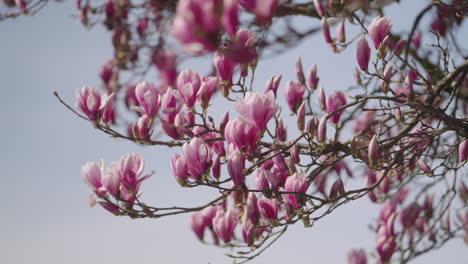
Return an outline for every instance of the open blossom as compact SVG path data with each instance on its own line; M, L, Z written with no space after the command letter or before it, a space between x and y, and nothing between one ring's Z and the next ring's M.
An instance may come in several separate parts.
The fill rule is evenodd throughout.
M216 90L218 81L218 77L202 77L202 82L199 90L197 94L197 97L202 108L206 109L208 107L210 99Z
M142 176L144 167L144 161L140 154L128 154L121 157L118 164L118 168L120 177L121 184L120 189L122 199L129 202L133 202L135 198L139 195L139 189L141 182L151 176L151 174Z
M151 117L155 116L158 110L160 103L160 96L155 85L144 81L137 85L135 90L135 94L140 106L143 107L139 111Z
M346 99L344 93L340 91L334 91L327 99L326 107L328 113L331 113L335 111L346 104ZM339 121L340 117L344 110L341 110L334 114L330 117L330 121L335 124Z
M210 167L211 165L212 151L208 144L204 142L201 138L195 137L189 143L185 143L182 148L183 148L183 154L185 158L188 165L188 170L190 174L194 179L198 179L200 175L204 174Z
M369 35L373 43L375 48L378 49L381 44L390 31L391 28L390 19L385 17L376 17L371 23L368 28Z
M225 213L223 209L219 209L216 213L215 217L213 219L213 227L214 231L218 237L226 243L230 241L232 238L234 231L235 228L237 224L237 221L235 213L233 210L229 210Z
M112 196L117 197L117 196L121 182L119 174L118 162L112 162L107 168L105 173L102 178L102 184L107 192L112 195Z
M179 74L176 85L177 85L177 89L182 100L187 107L193 107L195 103L198 92L201 86L202 81L198 73L189 69L184 71Z
M88 118L90 121L94 121L98 118L99 114L99 110L101 105L101 96L97 90L88 86L83 86L76 94L76 107L80 109Z
M103 187L102 180L102 160L99 164L95 162L88 162L84 165L81 168L81 175L85 183L89 185L98 196L102 196L105 192L105 188Z
M227 47L226 46L225 52L226 56L231 60L236 63L245 64L249 63L257 57L256 44L257 40L253 32L247 29L239 29L236 33Z
M182 43L185 50L192 54L198 54L204 51L213 51L216 47L216 43L211 42L210 37L216 35L220 28L219 20L216 13L218 7L219 1L215 0L187 0L183 1L179 1L177 5L176 11L171 28L171 33L178 41Z
M262 198L257 200L259 201L257 202L258 208L260 215L266 219L275 220L277 219L278 212L279 208L279 204L277 199L272 199Z
M184 157L177 154L174 154L171 161L171 165L173 173L174 176L179 183L184 184L188 176L188 166L186 161Z
M285 184L284 191L288 192L292 192L305 193L307 188L307 179L304 174L293 173L295 174L287 178ZM295 194L284 194L283 196L289 205L294 208L297 209L301 207L301 205L297 199L299 196Z
M284 94L286 101L290 109L295 112L302 102L304 93L305 91L305 87L303 84L297 83L293 81L290 81L286 83Z
M241 150L244 148L247 153L252 153L254 147L256 143L259 136L259 130L254 123L247 119L242 117L237 118L229 121L226 125L224 134L228 145L232 144L236 149Z
M101 97L101 101L100 112L101 121L105 123L112 123L115 121L114 98L114 93L110 94L112 95L105 94Z
M243 116L249 119L261 130L265 129L268 122L275 114L279 107L275 105L275 97L273 92L271 91L266 94L261 94L255 91L248 91L244 98L240 99L236 102L236 110Z

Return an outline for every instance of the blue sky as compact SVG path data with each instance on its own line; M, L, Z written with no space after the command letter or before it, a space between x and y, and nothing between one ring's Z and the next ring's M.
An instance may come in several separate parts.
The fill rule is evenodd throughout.
M112 55L109 34L100 26L88 31L72 16L77 13L71 1L64 3L52 3L34 17L25 17L0 23L0 77L2 88L0 114L2 118L0 164L2 170L0 200L4 202L0 218L0 263L72 264L85 263L231 263L224 255L226 250L200 244L189 229L187 215L153 220L135 220L111 215L99 207L89 208L87 198L90 191L80 178L79 167L87 161L102 159L108 164L126 153L141 152L145 159L147 171L155 170L156 174L143 185L143 200L156 205L188 205L209 200L211 191L207 189L189 190L180 188L174 180L170 168L170 160L173 150L137 146L128 142L112 139L94 130L91 125L75 116L58 103L52 93L57 90L65 100L74 104L74 92L84 84L99 85L97 72L100 65ZM379 209L364 198L339 209L309 230L297 225L290 229L286 235L253 263L309 262L320 263L344 263L349 249L362 247L368 250L374 247L374 234L368 230L369 219L376 217ZM318 64L321 81L328 91L347 88L353 80L354 49L337 56L328 50L319 34L288 53L260 64L255 83L262 88L265 81L271 74L283 73L283 82L294 79L294 60L297 55L301 56L306 70L314 63ZM446 247L418 259L413 263L460 263L468 258L466 247L458 240ZM406 19L413 19L414 9L428 1L414 0L403 8L395 9L389 15L396 29L402 29ZM204 72L200 67L205 64L197 62L188 66Z

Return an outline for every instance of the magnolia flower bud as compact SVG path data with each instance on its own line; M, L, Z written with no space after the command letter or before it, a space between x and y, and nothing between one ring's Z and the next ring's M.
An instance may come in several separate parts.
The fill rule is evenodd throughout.
M345 20L344 18L338 26L337 29L337 41L343 43L347 42L346 41L345 26Z
M221 134L224 134L225 129L227 122L228 124L229 118L229 112L227 112L229 111L225 112L221 118L220 122L220 126L219 131L220 129Z
M379 157L379 149L377 137L378 136L374 135L371 140L368 147L368 156L369 164L373 165L377 164Z
M296 75L298 82L302 84L305 84L305 78L303 70L302 62L300 57L299 55L296 59L295 67Z
M283 122L281 116L278 120L276 130L276 139L283 142L287 140L287 130L286 126Z
M320 17L323 17L325 14L325 9L324 9L322 4L322 0L313 0L314 6L317 13Z
M282 75L273 75L268 79L266 84L264 88L264 94L266 94L270 91L274 91L273 92L276 98L277 90L278 88L282 78Z
M317 136L316 134L317 140L317 141L321 143L325 142L326 138L326 128L328 117L327 115L324 115L320 121L318 125L317 132Z
M394 115L397 122L402 122L404 119L403 113L402 113L400 108L398 107L394 109Z
M326 98L326 97L323 87L322 87L319 92L318 98L320 107L323 111L327 111Z
M317 76L317 65L315 64L313 65L312 65L308 72L307 77L307 83L309 87L311 90L315 90L316 89L318 85L319 79Z
M371 54L370 48L367 41L365 37L363 37L358 41L356 51L356 56L358 64L361 70L366 71L367 71L369 62L370 60L370 52Z
M459 161L460 162L462 163L467 161L468 153L468 139L464 139L459 145L458 149Z
M299 131L303 131L305 126L305 102L303 102L300 106L297 111L297 126L299 130Z
M313 116L309 121L307 125L307 131L309 138L313 139L316 133L317 128L318 120L316 116Z
M425 161L421 159L418 159L417 164L418 162L418 165L422 170L426 172L426 173L431 172L431 169Z
M324 17L322 17L321 24L322 33L324 37L326 43L330 44L334 42L333 41L331 37L329 26L326 18Z
M240 185L244 182L244 178L243 171L245 167L245 156L243 156L238 150L233 152L229 155L227 166L228 170L228 171L234 184L236 185Z

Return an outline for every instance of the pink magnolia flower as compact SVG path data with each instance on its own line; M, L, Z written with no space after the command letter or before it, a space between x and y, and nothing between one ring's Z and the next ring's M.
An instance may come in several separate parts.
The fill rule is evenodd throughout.
M175 94L173 90L172 89L168 89L163 95L161 98L161 106L162 112L165 116L165 121L170 124L174 122L176 116L179 112L182 106L183 105L179 104Z
M302 102L304 93L305 91L305 86L299 83L293 82L294 81L290 81L286 83L284 94L286 101L290 109L294 112L296 111Z
M278 3L278 0L240 0L240 3L247 11L255 13L257 22L262 24L268 22L271 17L275 11Z
M253 32L247 29L238 29L235 36L234 36L229 44L226 48L225 53L228 58L232 61L236 63L245 64L249 63L257 57L256 44L257 40Z
M146 114L151 117L155 117L160 105L160 96L155 85L144 81L139 83L136 87L135 92L136 97L142 109L137 110L140 112Z
M376 17L371 23L368 28L368 32L371 39L373 43L375 48L378 49L381 44L390 31L392 25L390 23L390 19L385 17Z
M176 179L179 184L184 185L186 180L188 176L188 165L184 157L177 154L174 154L171 161L171 165L173 173Z
M110 94L112 95L103 94L105 95L101 96L101 100L100 113L101 121L105 123L111 123L115 122L114 97L114 93Z
M294 173L293 175L287 178L285 184L284 191L289 192L305 193L307 188L307 178L302 174ZM302 206L298 198L299 196L295 194L283 194L283 196L286 201L289 205L295 209L299 209Z
M152 133L152 120L145 114L143 114L132 127L133 131L133 137L139 139L146 139L150 137Z
M186 51L192 54L199 54L204 51L213 51L216 47L216 43L210 40L210 37L217 35L220 25L216 12L218 8L219 1L215 0L187 0L178 2L176 11L171 28L171 33L183 46Z
M259 130L265 130L266 126L269 121L275 114L279 108L279 107L275 105L275 97L273 92L269 92L265 95L266 94L261 94L255 91L248 91L244 98L240 99L236 102L236 110L243 116L249 119L256 125Z
M225 214L224 210L220 209L216 212L215 218L214 216L213 221L213 228L217 236L226 243L230 241L232 238L237 222L235 214L235 212L231 210L228 210Z
M201 86L197 94L197 97L202 108L205 109L208 107L210 99L216 90L218 81L218 77L202 77L202 81Z
M271 172L267 170L260 167L255 170L253 174L254 178L255 185L258 190L268 189L270 188L268 178L269 178L273 177L267 174L271 174Z
M102 65L101 65L99 73L99 75L101 79L105 85L109 85L111 79L114 74L113 69L113 63L114 63L113 59L110 59Z
M367 260L366 256L365 251L361 249L359 250L354 249L348 253L348 264L367 264Z
M258 221L258 204L257 206L258 201L257 196L253 193L249 193L246 204L244 213L247 218L252 222L250 223L256 224Z
M135 198L139 195L139 188L142 181L150 177L151 174L143 176L142 175L144 167L144 161L140 154L128 154L121 157L118 164L118 168L120 177L121 184L120 188L121 194L122 199L128 202L133 202Z
M118 162L112 162L107 168L105 173L102 178L102 184L107 192L113 196L117 198L118 191L120 187L121 182L119 174Z
M193 212L190 216L189 220L189 224L193 232L195 233L199 240L203 240L205 228L206 228L206 224L205 226L203 215L201 211L196 211L198 212Z
M238 151L243 149L248 153L252 153L253 149L257 142L259 135L259 130L255 124L251 122L247 119L242 117L239 117L235 119L230 121L226 124L224 135L229 146L231 143Z
M367 41L365 37L363 37L358 41L356 51L356 56L358 64L361 70L366 71L367 71L369 62L370 60L370 52L371 54L370 48Z
M237 150L230 153L230 154L228 158L227 167L229 173L234 184L236 185L240 185L244 182L244 178L243 171L245 167L245 156L244 156L240 153L241 152Z
M190 174L194 179L198 179L200 175L204 174L210 167L211 163L212 151L208 144L205 143L201 138L195 137L189 143L185 143L182 148L183 148L183 154L185 158L188 165L188 170Z
M229 88L231 87L234 70L237 64L228 57L223 53L219 51L215 51L213 62L218 76L222 82L222 86L225 87L226 91L223 91L225 96L226 96Z
M200 88L201 84L201 80L200 75L196 72L189 69L184 71L179 74L177 81L177 89L182 100L187 107L193 107L195 103L197 94Z
M240 0L224 0L223 3L223 10L221 16L221 22L226 32L230 35L234 35L236 31L236 28L239 23L238 10L238 1Z
M269 91L272 91L276 97L277 90L281 81L282 77L282 75L272 75L267 81L267 82L264 88L264 94L268 94Z
M273 199L261 198L260 200L259 198L257 203L260 215L266 219L273 220L277 220L277 217L279 208L279 204L277 199Z
M329 113L331 113L335 111L346 104L346 99L344 93L340 91L335 91L328 97L326 105L327 111ZM334 114L330 117L330 121L335 124L339 121L341 115L344 111L345 110L341 110Z
M97 196L101 196L105 194L105 188L103 187L102 180L102 169L103 165L101 160L99 164L95 162L88 162L84 165L81 167L81 171L80 172L84 182L90 186L96 194Z
M83 86L76 94L76 107L80 109L88 118L91 121L96 121L99 115L99 109L101 105L101 96L97 90L88 86Z

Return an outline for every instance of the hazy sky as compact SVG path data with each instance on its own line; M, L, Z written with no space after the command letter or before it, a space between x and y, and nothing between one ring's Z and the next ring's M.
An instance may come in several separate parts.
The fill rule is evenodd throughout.
M71 15L77 14L70 0L63 4L52 3L34 17L25 17L0 23L0 74L2 97L0 107L2 119L1 140L1 184L0 201L4 202L0 217L0 263L74 264L91 263L231 263L224 255L226 250L200 244L188 227L188 215L152 220L131 220L125 217L116 217L99 207L89 208L87 199L90 189L83 183L79 173L80 166L87 161L102 159L108 164L126 153L141 152L146 161L146 171L155 170L157 174L143 184L143 200L155 206L190 205L209 200L211 191L207 189L189 190L180 188L173 178L170 168L171 150L159 147L144 148L124 141L111 139L93 129L91 125L75 116L59 103L51 93L56 90L69 102L74 104L74 92L84 84L99 85L97 72L100 65L112 55L109 33L100 26L88 31ZM362 247L369 251L373 249L375 237L368 229L368 222L378 214L378 208L368 202L366 198L343 207L310 229L296 225L278 242L252 263L281 263L285 261L300 263L344 263L349 249ZM271 74L283 73L282 89L285 81L294 79L294 57L301 55L306 70L314 63L318 64L321 84L326 86L327 91L346 88L353 80L354 48L340 55L333 54L326 48L321 35L317 35L286 55L261 63L256 78L256 83L260 88ZM468 250L459 240L442 249L417 259L414 263L467 263ZM412 0L402 8L397 6L390 14L395 30L401 30L406 20L413 18L415 7L419 7L428 1ZM189 65L197 70L198 64ZM466 27L462 34L467 35Z

